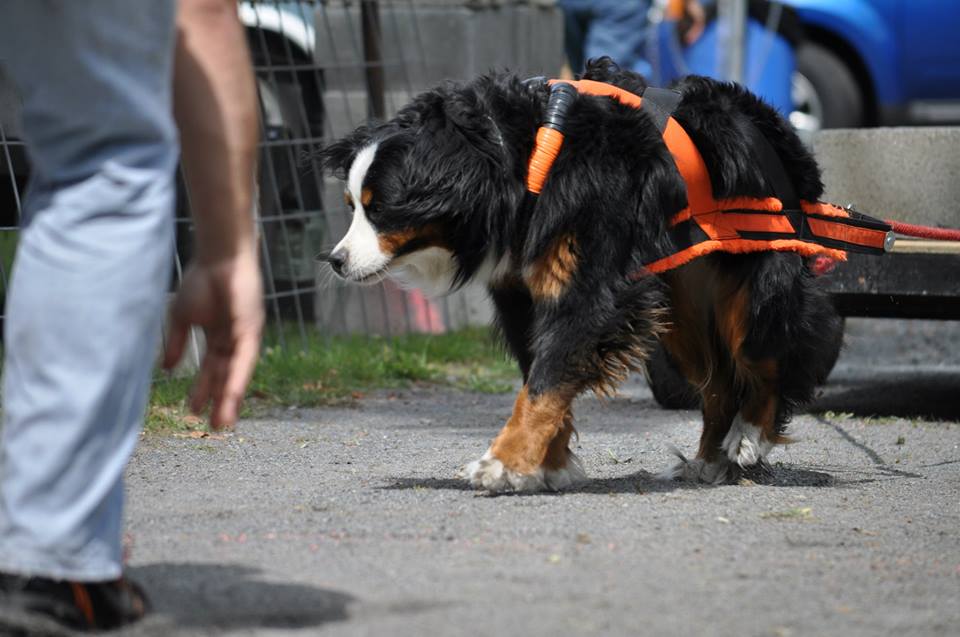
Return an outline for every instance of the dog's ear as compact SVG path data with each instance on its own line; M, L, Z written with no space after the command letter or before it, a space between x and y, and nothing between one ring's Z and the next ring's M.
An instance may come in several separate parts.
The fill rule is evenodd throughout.
M372 130L366 126L361 126L341 139L332 143L313 155L315 159L319 161L323 168L339 179L346 179L351 164L357 153L372 140Z
M502 135L493 118L474 91L457 91L449 94L443 102L443 113L450 128L461 136L466 143L494 162L502 162L504 158L502 150Z
M470 87L451 82L447 82L432 90L421 94L398 112L392 123L401 129L423 130L429 134L448 138L447 142L455 146L460 142L464 142L496 161L502 161L500 150L502 136L488 110L482 101L477 87Z
M428 122L434 120L438 114L442 113L443 99L437 91L429 91L419 95L412 101L400 109L392 121L399 129L417 129L423 126Z

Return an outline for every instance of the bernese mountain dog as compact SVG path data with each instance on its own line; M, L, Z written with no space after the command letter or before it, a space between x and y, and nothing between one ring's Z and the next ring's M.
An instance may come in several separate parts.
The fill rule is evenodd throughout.
M385 275L439 294L473 280L487 286L495 307L497 328L518 363L524 380L511 416L482 457L463 468L464 475L475 487L493 491L559 490L585 478L581 464L568 447L574 431L573 399L586 390L609 396L631 371L640 371L658 341L701 397L703 427L696 458L682 460L664 473L665 477L718 484L736 481L745 469L761 465L774 446L788 441L784 429L794 410L812 397L816 383L826 375L842 327L828 296L819 288L805 255L795 251L712 252L660 272L647 266L679 250L670 221L688 205L688 189L651 113L600 95L576 95L565 114L563 145L538 196L527 189L528 165L551 93L549 83L495 72L464 84L449 83L419 95L389 122L364 125L321 151L323 165L346 181L345 199L354 212L348 232L325 258L337 275L353 283L378 283ZM823 189L817 163L781 115L743 88L702 77L687 77L674 88L680 93L672 115L700 151L716 201L773 197L775 187L762 164L771 158L755 151L738 119L749 121L774 151L799 199L817 203ZM640 96L646 88L644 79L604 58L589 63L581 79L603 82Z

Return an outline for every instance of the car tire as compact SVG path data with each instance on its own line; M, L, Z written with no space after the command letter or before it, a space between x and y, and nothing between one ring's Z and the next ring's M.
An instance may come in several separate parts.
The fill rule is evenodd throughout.
M814 94L806 105L801 101L797 106L797 110L820 120L818 128L847 128L865 125L865 112L864 99L857 81L851 69L834 53L821 45L809 42L800 45L796 52L796 72ZM810 113L811 108L820 113Z
M817 385L825 385L829 376L836 364L842 351L844 338L845 326L846 317L841 317L837 325L837 329L830 337L828 354L824 359L824 368L818 376L817 381Z
M700 398L695 390L680 372L672 358L663 346L658 343L655 350L646 363L646 377L655 400L662 408L671 410L684 409L698 409L700 404Z

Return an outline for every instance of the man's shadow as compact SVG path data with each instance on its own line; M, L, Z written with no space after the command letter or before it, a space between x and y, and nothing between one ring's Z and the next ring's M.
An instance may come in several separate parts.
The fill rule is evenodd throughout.
M257 569L238 565L183 563L158 563L127 568L127 575L144 587L153 607L151 614L133 632L138 635L175 635L179 629L202 629L206 630L248 628L305 628L348 619L347 606L354 598L346 593L299 584L264 581Z

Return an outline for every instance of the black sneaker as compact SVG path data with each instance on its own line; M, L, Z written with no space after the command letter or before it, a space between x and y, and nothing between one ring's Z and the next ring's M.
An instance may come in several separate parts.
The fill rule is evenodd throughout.
M46 637L70 635L78 631L107 630L117 628L137 621L143 617L150 608L145 594L139 586L124 578L107 582L72 582L39 577L29 577L0 573L0 637Z

